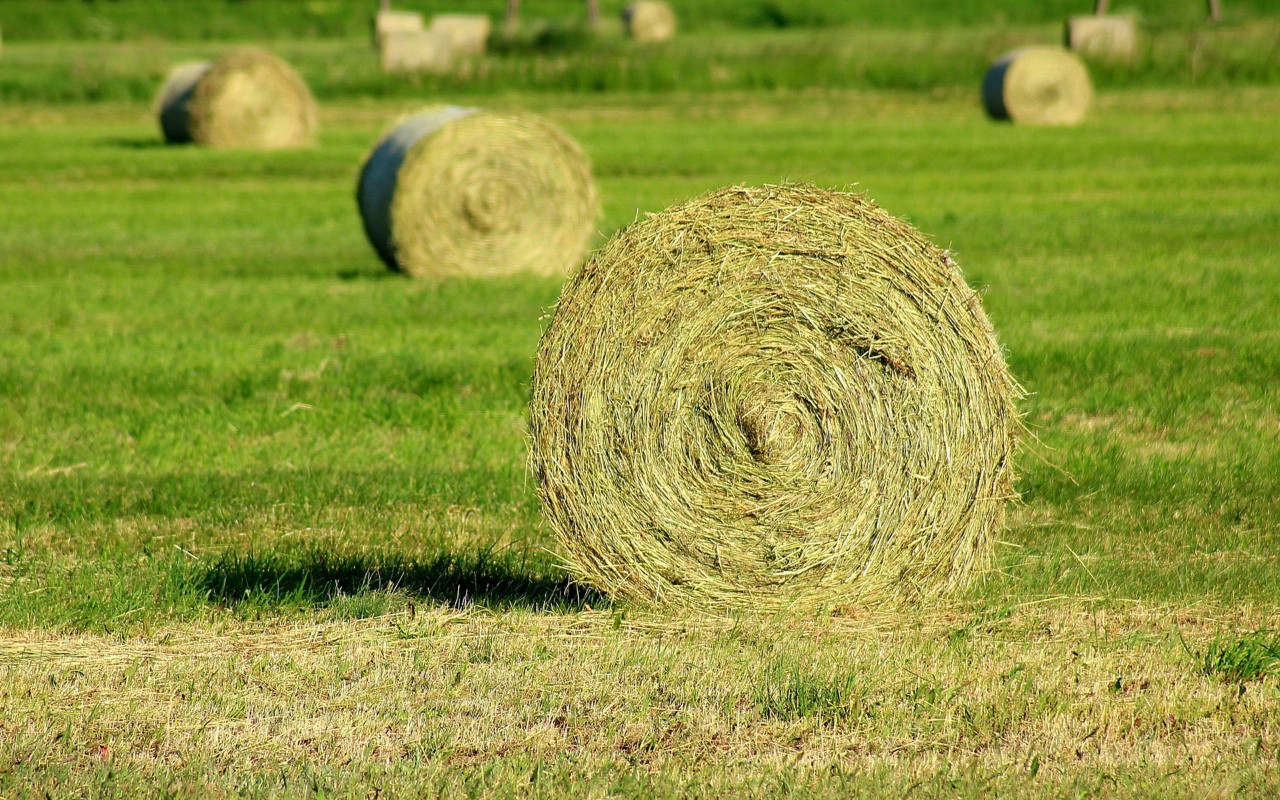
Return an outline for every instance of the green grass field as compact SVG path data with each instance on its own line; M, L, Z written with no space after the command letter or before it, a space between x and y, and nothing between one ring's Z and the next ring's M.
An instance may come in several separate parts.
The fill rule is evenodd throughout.
M591 155L604 205L598 242L637 216L723 184L800 180L859 189L952 249L984 301L1028 395L1017 504L998 548L998 569L967 595L917 613L852 612L818 618L669 615L617 605L566 578L526 471L525 407L535 342L560 287L552 280L414 282L386 273L363 238L352 197L360 159L389 121L425 101L403 88L371 100L353 88L329 92L316 149L267 154L163 146L140 88L95 104L55 90L75 51L122 67L112 86L150 85L131 48L64 50L7 44L1 65L45 63L44 72L0 75L0 86L24 86L0 116L0 796L597 797L1275 797L1280 782L1280 87L1259 78L1200 87L1153 80L1102 92L1090 120L1077 130L1024 129L985 120L972 85L910 92L842 87L598 92L551 86L457 88L446 100L537 111L565 127ZM296 52L335 53L349 45L295 43Z

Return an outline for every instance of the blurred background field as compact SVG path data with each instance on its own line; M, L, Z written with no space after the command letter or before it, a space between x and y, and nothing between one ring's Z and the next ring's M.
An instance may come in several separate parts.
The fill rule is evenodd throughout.
M76 39L104 41L149 38L165 40L236 39L345 38L367 36L376 0L208 0L180 4L161 0L6 0L6 30L19 39ZM1091 12L1093 3L1076 0L1048 0L1031 4L1017 0L913 0L903 3L885 3L878 0L740 0L683 0L675 5L681 30L700 33L720 29L852 28L927 29L956 26L984 28L1052 22L1059 23L1069 15ZM1111 7L1111 13L1136 13L1150 25L1190 27L1205 19L1205 3L1176 0L1126 0ZM395 0L393 8L424 13L480 13L501 20L507 0ZM522 16L565 24L585 20L584 4L578 0L525 0ZM1231 0L1222 4L1226 24L1269 16L1275 9L1269 0ZM601 17L615 19L627 4L626 0L599 0Z
M656 48L579 30L579 3L525 1L523 31L459 75L383 76L367 38L372 2L233 0L211 2L2 0L0 13L0 433L0 794L54 784L101 796L169 785L172 794L364 796L371 786L474 796L840 796L853 792L939 796L1275 796L1280 683L1268 658L1280 613L1280 19L1268 2L1225 0L1223 23L1204 26L1202 3L1136 3L1147 36L1133 64L1091 64L1098 98L1086 124L1069 130L990 123L976 94L988 61L1017 44L1060 40L1062 18L1085 3L681 2L678 39ZM352 195L361 158L392 119L434 101L536 111L565 128L591 156L604 207L595 244L640 215L724 184L798 180L860 189L955 252L1006 345L1031 434L1018 460L1021 497L998 549L998 571L965 596L913 619L719 620L639 614L571 583L559 566L526 469L526 402L535 345L560 283L547 279L411 281L387 272L363 238ZM163 146L150 103L169 66L261 41L299 68L323 105L318 146L267 154ZM500 13L502 2L459 2L447 9ZM1257 673L1231 671L1239 652L1257 655Z
M915 3L902 10L880 3L729 3L708 1L680 6L680 25L690 34L657 46L624 41L616 20L617 3L601 3L604 25L594 34L587 28L581 3L526 2L519 29L508 38L498 24L488 55L453 73L412 78L383 74L369 43L370 3L356 0L322 3L287 0L221 0L173 5L135 0L103 2L8 0L5 7L6 69L0 72L0 102L149 101L173 62L208 57L244 41L266 42L298 68L320 99L368 97L410 98L434 91L492 94L515 90L586 93L830 89L880 89L966 92L990 62L1018 45L1061 41L1065 16L1088 11L1089 3ZM1223 22L1204 25L1202 3L1132 3L1116 10L1139 12L1143 35L1132 60L1090 64L1098 87L1266 85L1280 80L1280 21L1260 2L1226 3ZM500 19L502 2L459 4L404 3L396 8L484 11Z

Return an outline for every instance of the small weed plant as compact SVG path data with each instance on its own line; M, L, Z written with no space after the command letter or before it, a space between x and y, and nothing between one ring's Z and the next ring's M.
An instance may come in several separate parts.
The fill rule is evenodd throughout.
M1200 671L1207 676L1215 676L1226 682L1239 683L1280 675L1280 631L1259 630L1242 635L1222 634L1210 641L1202 653L1194 654Z

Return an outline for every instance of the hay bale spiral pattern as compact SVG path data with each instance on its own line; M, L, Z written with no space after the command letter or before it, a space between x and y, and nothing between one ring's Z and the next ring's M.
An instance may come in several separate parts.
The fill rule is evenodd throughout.
M613 596L644 602L762 609L892 605L964 586L987 562L1011 489L1017 390L980 302L948 255L860 195L787 185L721 189L644 219L621 231L569 280L540 344L532 382L531 417L532 463L546 514L577 576Z
M530 114L503 114L453 106L427 110L403 120L374 147L365 162L357 186L357 201L367 236L384 262L391 268L415 276L475 275L492 276L524 271L561 276L582 259L594 228L597 202L588 159L574 141L550 123Z
M987 113L994 119L1007 119L1017 123L1036 125L1076 125L1083 121L1087 114L1092 100L1092 89L1087 69L1079 57L1061 48L1035 46L1013 51L995 62L985 74L982 86L982 99Z
M316 104L307 86L290 66L271 53L255 48L229 54L212 62L196 62L181 64L173 69L160 90L157 100L159 122L166 141L172 143L191 142L216 147L271 149L303 146L312 143L316 126Z

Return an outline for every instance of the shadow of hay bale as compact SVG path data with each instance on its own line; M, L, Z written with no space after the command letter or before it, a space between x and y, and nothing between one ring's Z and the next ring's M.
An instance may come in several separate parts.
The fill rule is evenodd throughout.
M421 561L403 556L339 555L315 549L300 556L277 552L228 554L197 574L195 581L205 592L210 602L231 605L252 602L269 605L324 607L341 598L369 592L401 592L415 598L456 606L545 611L576 611L587 605L600 608L610 603L605 597L567 577L531 573L514 560L481 551L473 553L442 553Z

